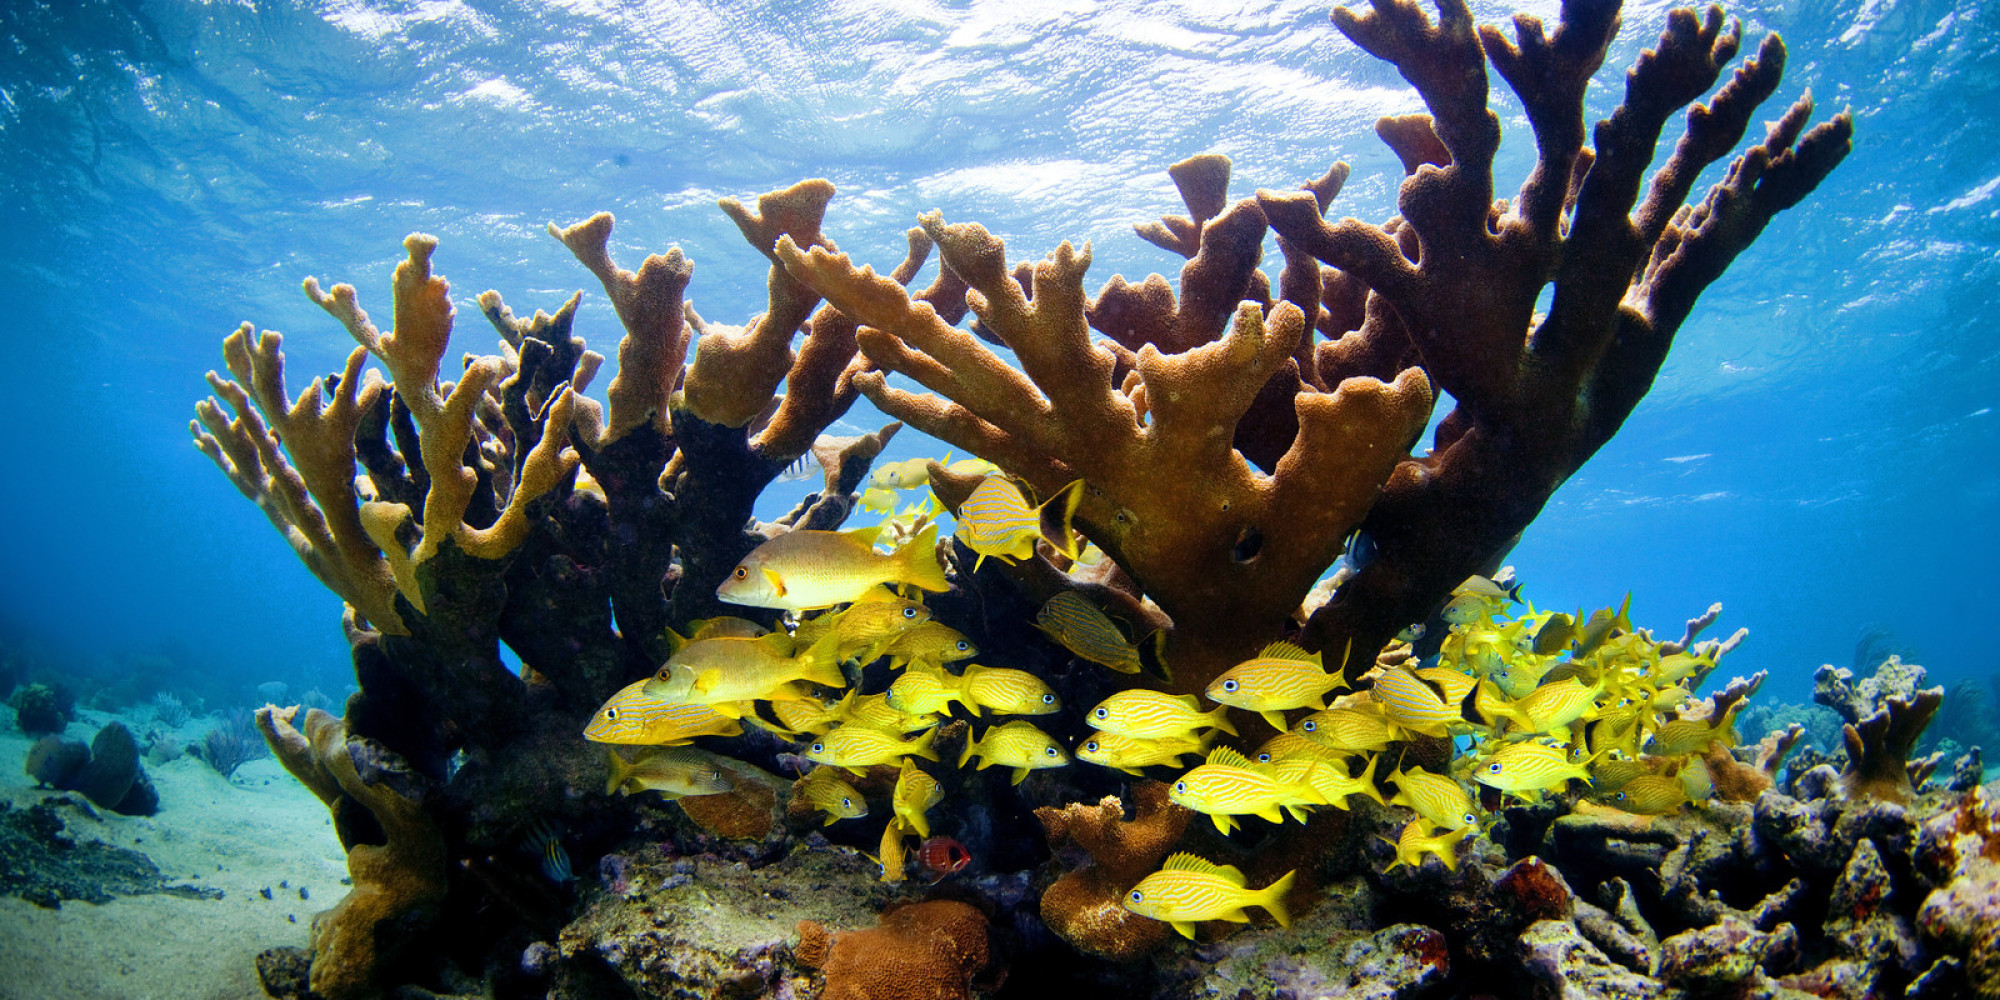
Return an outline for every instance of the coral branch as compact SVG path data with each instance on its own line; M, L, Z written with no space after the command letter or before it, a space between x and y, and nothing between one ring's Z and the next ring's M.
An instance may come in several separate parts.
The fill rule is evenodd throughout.
M607 390L610 412L602 443L608 444L621 438L640 425L651 423L661 435L669 434L668 399L680 381L689 335L682 296L692 276L692 265L676 246L663 255L648 255L636 274L618 267L609 257L608 242L615 221L609 213L600 213L565 229L549 223L547 229L599 280L627 332L620 342L618 373Z

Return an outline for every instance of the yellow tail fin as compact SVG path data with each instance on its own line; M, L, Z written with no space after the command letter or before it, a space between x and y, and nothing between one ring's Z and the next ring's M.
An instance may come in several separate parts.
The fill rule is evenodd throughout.
M1288 928L1290 924L1290 915L1285 903L1285 898L1291 890L1295 880L1296 870L1288 873L1271 885L1255 893L1253 904L1263 908L1283 927Z
M798 678L833 688L846 687L847 681L840 669L837 646L839 637L835 632L830 631L811 647L797 656Z
M624 784L631 772L632 766L614 750L607 750L609 761L609 773L606 790L607 795L615 794Z
M936 726L923 732L914 742L914 746L910 753L911 755L921 757L935 762L940 760L933 746L937 731Z
M950 589L944 570L936 555L937 525L925 526L917 537L898 550L897 555L902 562L901 581L921 589L936 592L944 592Z
M1203 716L1205 723L1221 730L1233 736L1240 735L1227 716L1228 706L1219 706Z
M1073 562L1080 558L1083 546L1078 544L1072 524L1074 515L1080 505L1083 495L1083 479L1077 479L1064 486L1041 505L1037 510L1042 536ZM1049 509L1059 500L1063 501L1053 514L1054 533L1050 532L1052 515Z

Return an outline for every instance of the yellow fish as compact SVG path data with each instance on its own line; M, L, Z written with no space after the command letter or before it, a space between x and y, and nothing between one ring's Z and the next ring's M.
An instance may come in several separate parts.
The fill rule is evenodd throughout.
M1384 750L1396 737L1395 730L1386 718L1377 712L1357 707L1344 707L1317 712L1300 721L1298 731L1308 739L1334 750L1349 752L1374 752Z
M836 768L822 766L813 769L793 784L793 794L827 817L823 825L830 826L841 819L856 818L867 815L868 807L865 798L851 785L839 777Z
M891 490L907 489L928 484L927 458L918 457L890 463L877 467L871 477L870 485Z
M1093 708L1086 722L1098 730L1132 738L1153 739L1188 735L1202 728L1216 728L1233 735L1239 735L1226 716L1227 706L1208 712L1201 711L1199 701L1192 695L1177 696L1146 689L1129 689L1115 693Z
M1451 830L1463 827L1479 827L1480 820L1468 792L1459 781L1420 768L1406 771L1400 767L1391 775L1397 791L1388 803L1410 808L1418 814L1419 818L1438 830Z
M1328 804L1346 810L1348 796L1359 794L1372 799L1379 804L1387 804L1375 783L1375 773L1381 755L1370 755L1361 775L1349 776L1345 760L1325 761L1296 758L1275 761L1270 765L1272 772L1281 783L1301 780L1312 786Z
M1276 734L1259 747L1253 759L1260 763L1279 763L1296 760L1309 760L1344 766L1348 755L1307 738L1302 732L1286 731Z
M903 712L888 704L888 694L860 695L853 689L832 708L832 715L840 724L858 726L898 735L933 726L938 721L936 716Z
M771 700L770 709L785 729L780 730L767 726L791 739L803 735L817 735L844 721L836 713L837 706L810 698ZM745 715L749 721L762 723L756 715Z
M1589 780L1592 761L1572 763L1564 750L1538 743L1525 742L1509 744L1494 752L1478 763L1473 773L1474 781L1534 802L1543 790L1560 790L1571 780Z
M606 792L628 795L646 791L658 791L667 799L716 794L731 791L734 786L720 771L708 755L691 747L672 747L653 750L629 762L615 750L607 750L610 765Z
M906 741L893 734L874 729L844 724L819 737L808 747L805 756L819 763L842 767L858 775L867 766L899 760L907 756L916 756L935 761L939 759L931 746L936 734L936 729L926 731L914 739Z
M957 537L976 553L975 573L988 555L1014 562L1033 557L1037 541L1046 537L1043 529L1044 511L1061 499L1056 537L1048 538L1057 550L1074 559L1078 553L1071 536L1070 522L1083 497L1082 480L1074 480L1038 507L1031 506L1019 487L1003 475L987 475L960 506L957 521Z
M1207 748L1204 740L1191 736L1179 736L1156 739L1137 739L1106 733L1099 733L1085 741L1078 747L1077 758L1095 764L1116 769L1137 775L1146 767L1163 765L1180 766L1182 757L1191 754L1203 754Z
M1717 721L1685 719L1676 720L1661 726L1647 746L1648 753L1663 756L1675 756L1702 751L1712 742L1718 741L1734 745L1733 718L1742 701L1730 704L1722 719Z
M948 711L949 705L955 702L964 703L965 699L956 679L944 673L941 668L913 666L894 681L887 693L887 702L891 708L913 715L926 715Z
M1028 722L1016 721L990 727L981 738L969 741L958 762L962 768L975 756L980 757L979 770L996 764L1013 768L1012 783L1019 784L1031 770L1060 767L1071 763L1070 758L1052 738Z
M879 526L841 531L793 530L760 545L745 557L716 591L719 599L730 603L794 611L813 610L854 602L879 584L903 584L940 593L950 588L935 554L936 529L933 524L896 552L884 554L874 548Z
M1416 677L1437 689L1446 703L1450 705L1460 705L1473 690L1476 683L1476 678L1451 667L1419 667L1411 671Z
M898 636L915 627L931 620L931 612L921 604L897 597L884 587L875 587L865 593L860 600L841 611L829 611L802 622L793 632L793 638L803 646L809 646L830 632L838 636L836 648L840 661L859 659L865 662L872 660Z
M1284 822L1282 808L1303 821L1299 806L1330 804L1305 772L1282 780L1270 765L1256 765L1236 751L1223 745L1211 750L1206 762L1186 772L1170 789L1169 798L1180 805L1209 816L1220 831L1227 835L1236 827L1235 815L1253 814L1274 823ZM1309 763L1308 768L1325 767Z
M1659 757L1644 757L1637 759L1605 759L1593 766L1591 770L1591 781L1594 789L1601 793L1614 792L1640 777L1660 774L1672 763L1671 759Z
M1265 909L1282 927L1289 927L1289 914L1284 901L1295 880L1295 872L1290 872L1262 890L1248 890L1245 875L1233 866L1217 865L1190 854L1178 853L1167 858L1161 870L1145 877L1125 895L1124 908L1141 916L1170 923L1178 933L1192 940L1196 923L1210 919L1241 923L1249 921L1244 909L1253 906Z
M1043 715L1061 710L1061 700L1046 683L1034 675L1024 671L1007 668L994 668L971 664L966 666L958 681L965 705L975 711L984 709L1000 715Z
M928 838L931 833L926 812L944 798L944 790L936 779L920 768L909 758L904 757L892 796L892 808L896 819L920 838Z
M1037 612L1036 627L1079 658L1099 664L1120 673L1136 674L1142 671L1140 651L1096 605L1074 591L1064 591L1049 599Z
M1425 833L1426 822L1420 818L1404 826L1398 841L1391 841L1384 837L1377 838L1396 847L1396 856L1385 871L1404 865L1414 868L1421 867L1424 854L1431 854L1439 858L1448 870L1456 870L1456 845L1477 830L1475 825L1466 825L1433 835Z
M805 696L792 682L801 680L832 687L845 687L846 681L834 656L835 637L829 635L805 651L792 656L790 637L775 634L758 638L716 638L691 642L666 662L648 683L648 693L671 702L710 704L725 714L742 715L738 704L752 700L794 700Z
M932 621L917 625L896 637L884 651L890 659L890 670L898 670L909 664L922 664L937 667L976 655L979 650L966 636L939 622Z
M1372 700L1389 720L1410 731L1440 737L1449 736L1449 726L1464 722L1456 703L1448 702L1437 684L1423 680L1402 666L1383 668L1376 676L1371 689Z
M907 834L898 819L892 817L885 828L880 842L879 857L869 856L881 865L880 881L884 883L899 883L905 879L906 857L903 848L903 841Z
M1625 811L1645 815L1658 815L1676 811L1691 800L1681 777L1662 775L1642 775L1625 782L1623 786L1605 798L1610 804Z
M1326 709L1325 696L1343 683L1341 678L1323 669L1321 654L1309 654L1292 643L1280 641L1267 645L1256 657L1234 666L1210 683L1205 692L1207 698L1218 703L1260 713L1269 725L1281 732L1289 728L1281 712L1301 708Z
M583 734L587 740L604 743L634 745L683 745L702 735L735 736L742 734L742 727L733 716L722 710L731 708L739 717L753 707L746 703L734 706L716 706L672 702L647 693L648 679L625 686L597 710Z
M1531 733L1547 733L1566 732L1576 721L1594 719L1598 713L1597 699L1604 694L1602 682L1587 686L1577 679L1572 678L1542 685L1514 703L1514 709L1527 717Z

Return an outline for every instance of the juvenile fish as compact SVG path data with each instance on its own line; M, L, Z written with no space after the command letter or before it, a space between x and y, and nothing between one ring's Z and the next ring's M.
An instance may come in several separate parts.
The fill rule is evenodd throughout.
M1063 591L1043 604L1036 615L1036 627L1079 658L1099 664L1119 673L1138 674L1142 669L1140 651L1096 605L1074 591Z
M864 593L862 599L843 610L826 612L800 623L792 637L802 646L808 646L830 633L837 635L836 652L842 662L853 660L872 661L898 636L915 627L931 620L931 612L920 603L899 598L882 586Z
M1177 696L1146 689L1128 689L1113 694L1095 707L1086 721L1098 730L1132 738L1153 739L1189 735L1203 728L1219 729L1232 735L1238 733L1228 720L1226 705L1207 712L1201 711L1199 701L1192 695Z
M838 776L836 768L823 766L815 768L793 784L793 794L827 817L823 825L830 826L841 819L856 818L868 815L867 802L855 788Z
M1138 775L1146 767L1163 765L1180 766L1183 757L1191 754L1200 755L1206 752L1206 741L1192 736L1176 736L1157 739L1138 739L1101 732L1083 742L1077 749L1077 759Z
M1070 522L1083 497L1082 480L1073 480L1038 507L1031 506L1019 487L1003 475L987 475L960 506L957 519L957 537L976 553L974 571L991 555L1013 563L1034 556L1036 542L1044 538L1044 512L1056 504L1057 530L1049 542L1072 559L1078 554L1071 536Z
M1632 779L1607 797L1611 805L1629 812L1645 815L1659 815L1675 811L1690 801L1684 782L1679 776L1657 775L1643 775Z
M1385 717L1376 711L1352 706L1318 712L1300 721L1297 730L1308 739L1334 750L1345 752L1376 752L1384 749L1397 737L1394 728Z
M608 750L609 768L606 793L628 795L648 791L660 792L667 799L724 793L733 790L733 783L725 777L706 754L690 746L657 749L629 762L615 750Z
M962 768L975 756L981 759L978 768L982 770L994 764L1013 768L1012 783L1019 784L1031 770L1066 766L1071 759L1052 738L1028 722L1015 721L991 727L982 737L969 741L958 762Z
M1191 854L1177 853L1167 858L1161 870L1145 877L1125 895L1124 907L1141 916L1170 923L1179 934L1192 940L1197 922L1219 920L1241 923L1249 921L1244 909L1253 906L1265 909L1282 927L1289 927L1289 914L1284 901L1294 882L1296 872L1290 872L1262 890L1250 890L1243 872L1232 866L1214 864Z
M1647 748L1649 753L1662 756L1675 756L1702 751L1712 742L1718 741L1734 745L1733 718L1741 702L1730 704L1720 721L1683 719L1664 724L1654 735Z
M920 838L928 838L930 833L927 811L943 799L945 793L937 780L916 765L912 759L905 757L902 762L892 796L892 810L897 819Z
M731 603L796 611L820 609L854 602L878 584L903 584L940 593L950 588L935 552L936 530L934 524L893 553L882 554L874 548L879 526L839 532L796 529L762 544L745 557L716 591L719 599Z
M905 712L889 704L887 693L861 696L853 689L831 711L838 724L862 727L900 735L931 727L937 723L938 716Z
M881 839L878 858L874 858L881 866L880 882L893 884L905 881L907 861L903 846L903 840L908 834L898 819L892 817L886 826Z
M993 668L970 663L957 680L964 704L976 711L983 709L999 715L1045 715L1061 710L1061 700L1046 683L1031 673L1008 668Z
M1210 701L1260 713L1268 724L1281 732L1289 728L1282 711L1301 708L1326 709L1325 696L1343 684L1341 678L1325 671L1320 654L1309 654L1292 643L1280 641L1269 644L1255 657L1239 664L1220 675L1208 685L1205 694Z
M1464 721L1456 703L1446 701L1444 695L1434 683L1427 682L1400 666L1383 669L1375 678L1371 691L1372 698L1389 720L1410 731L1438 737L1447 736L1450 725Z
M737 719L754 707L747 703L731 706L677 703L650 694L645 690L650 680L641 680L623 688L598 709L583 734L586 740L604 743L634 745L682 745L702 735L735 736L743 734ZM727 714L724 709L731 709L735 714Z
M935 761L939 759L931 746L937 730L928 730L914 739L904 740L890 733L852 725L844 725L828 732L817 739L808 747L805 756L819 763L842 767L858 775L867 766L899 760L907 756L916 756Z

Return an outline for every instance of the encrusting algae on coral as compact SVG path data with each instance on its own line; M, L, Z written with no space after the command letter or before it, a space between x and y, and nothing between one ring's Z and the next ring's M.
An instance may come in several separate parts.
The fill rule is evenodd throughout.
M1329 221L1347 166L1231 201L1229 160L1197 155L1168 169L1188 210L1138 231L1188 261L1178 276L1084 287L1089 245L1022 262L982 226L922 214L903 261L881 274L841 254L821 226L833 185L817 180L720 207L767 262L768 309L741 329L698 316L685 301L694 265L676 249L624 269L612 259L608 214L549 230L600 283L624 332L602 403L588 394L604 359L573 334L579 296L523 320L492 291L477 298L498 350L447 367L454 310L431 237L411 236L393 283L393 330L378 330L347 285L306 290L357 343L338 375L289 394L278 335L237 330L193 427L196 442L342 600L359 689L341 716L268 708L259 719L284 764L327 803L356 888L313 926L310 983L330 1000L378 996L476 959L552 996L586 983L650 994L702 955L701 975L673 986L722 996L797 992L821 969L826 997L972 996L1011 965L1017 990L1089 981L1135 994L1193 992L1216 960L1321 984L1343 975L1356 992L1578 992L1614 978L1640 993L1996 994L1986 962L1996 921L1969 902L1993 880L1951 815L1981 816L1974 766L1909 759L1942 694L1911 684L1850 711L1840 746L1793 750L1802 729L1743 745L1743 708L1763 673L1699 694L1743 635L1701 641L1717 607L1669 641L1633 624L1632 598L1590 614L1541 610L1500 564L1519 533L1643 398L1701 291L1847 153L1848 116L1808 128L1811 101L1793 101L1693 204L1696 179L1731 153L1778 84L1785 50L1773 37L1728 75L1743 38L1717 11L1673 11L1597 132L1583 129L1586 90L1619 27L1617 4L1580 0L1504 31L1475 25L1463 4L1381 0L1333 15L1342 35L1399 68L1429 109L1378 125L1405 168L1395 219ZM1536 163L1516 197L1496 199L1488 63L1515 90L1535 135ZM976 459L906 458L871 469L901 424L849 438L825 434L859 397ZM775 521L752 516L759 493L811 455L821 486ZM1680 141L1647 177L1666 119L1704 96ZM551 882L532 844L561 843L574 877ZM800 910L838 899L866 904L797 925ZM1427 451L1415 446L1442 398L1454 400Z

